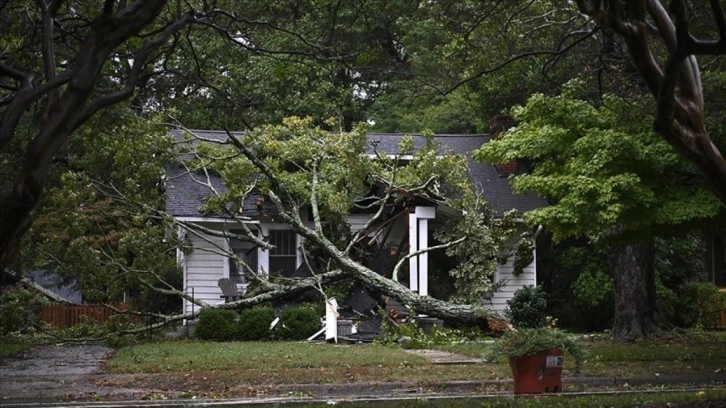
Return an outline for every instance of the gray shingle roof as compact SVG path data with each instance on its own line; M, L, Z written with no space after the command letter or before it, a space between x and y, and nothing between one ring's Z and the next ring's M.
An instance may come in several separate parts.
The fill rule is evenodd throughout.
M520 214L546 205L545 200L533 194L513 194L507 180L507 175L500 174L494 165L475 162L471 157L471 152L490 140L487 134L464 135L446 134L434 135L440 146L441 153L452 151L466 155L469 163L470 176L476 187L480 189L482 195L490 204L497 214L516 208ZM179 167L170 167L167 171L167 198L166 209L169 214L176 216L197 217L202 216L200 209L206 198L210 196L209 189ZM377 151L388 154L398 154L398 146L404 134L390 134L372 133L367 135L369 141L377 144ZM194 134L201 138L222 141L228 139L225 131L192 130ZM254 203L256 199L250 198L245 203L245 215L255 217ZM425 143L422 135L410 135L413 139L415 149L420 148ZM224 186L218 178L213 178L212 185L220 192L224 191ZM180 142L182 132L174 129L170 134ZM200 180L207 180L196 176Z
M181 217L198 217L202 216L201 208L206 201L212 194L208 186L202 184L207 181L205 175L193 174L188 173L182 166L176 165L169 165L166 170L166 181L165 185L166 195L166 212L174 216ZM214 188L220 193L227 191L220 178L212 176L209 180Z

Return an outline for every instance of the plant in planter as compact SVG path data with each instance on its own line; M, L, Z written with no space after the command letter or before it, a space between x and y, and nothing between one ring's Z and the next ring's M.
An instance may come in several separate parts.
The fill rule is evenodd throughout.
M493 353L507 356L513 372L515 393L528 393L557 392L562 390L561 375L564 359L564 353L568 353L575 361L577 371L585 357L584 349L573 336L559 330L550 328L538 328L534 329L524 329L508 332L495 342Z

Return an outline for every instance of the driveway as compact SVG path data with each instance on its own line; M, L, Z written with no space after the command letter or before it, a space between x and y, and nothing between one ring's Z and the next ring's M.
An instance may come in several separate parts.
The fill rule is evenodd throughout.
M91 383L91 379L102 373L102 365L113 353L112 349L94 344L58 344L32 347L20 356L0 361L0 406L4 402L55 400L92 399L121 391L126 393L138 390L103 389Z

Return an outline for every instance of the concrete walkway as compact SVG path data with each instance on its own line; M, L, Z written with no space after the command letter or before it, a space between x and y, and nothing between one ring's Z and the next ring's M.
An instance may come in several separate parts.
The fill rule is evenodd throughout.
M475 364L482 363L483 359L474 358L456 354L449 352L437 350L417 349L405 349L406 352L424 357L434 364Z

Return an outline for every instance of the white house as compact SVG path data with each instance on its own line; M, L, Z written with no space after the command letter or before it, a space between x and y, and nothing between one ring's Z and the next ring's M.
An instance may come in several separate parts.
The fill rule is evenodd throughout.
M302 270L303 260L299 251L300 239L286 224L279 223L274 216L274 208L260 196L249 196L243 205L242 214L251 230L269 239L275 249L271 250L255 247L249 243L186 230L185 237L192 251L178 251L178 258L183 270L184 292L210 304L220 303L222 294L217 282L221 278L231 278L243 289L247 283L244 274L227 255L232 251L259 272L282 271L283 276L298 276L307 272ZM442 151L455 151L469 156L469 169L472 182L499 215L514 208L520 214L546 204L543 199L532 195L514 195L507 181L508 172L504 172L502 166L477 163L470 158L470 153L491 139L488 135L435 135ZM232 231L240 228L237 223L222 217L204 216L200 209L210 195L210 187L222 192L225 188L218 178L191 174L180 167L170 167L167 172L166 192L167 196L166 211L177 219L219 231ZM399 248L413 252L427 247L431 229L451 219L452 209L432 203L422 202L417 204L407 216L392 220L385 236L387 252L374 262L381 267L379 273L387 273L400 254ZM514 292L523 286L536 284L536 260L517 276L513 274L512 259L507 264L498 266L494 280L505 284L495 293L488 306L496 310L503 310ZM411 258L409 262L409 287L423 295L429 295L438 283L429 276L429 264L444 255L433 252ZM396 155L403 134L368 134L369 141L377 145L377 150ZM347 220L354 233L368 220L368 214L351 214ZM197 136L205 139L224 140L228 137L225 132L209 131L191 131ZM423 137L414 135L414 149L424 144ZM197 306L184 300L184 312L189 312ZM182 131L172 131L172 135L180 140Z

